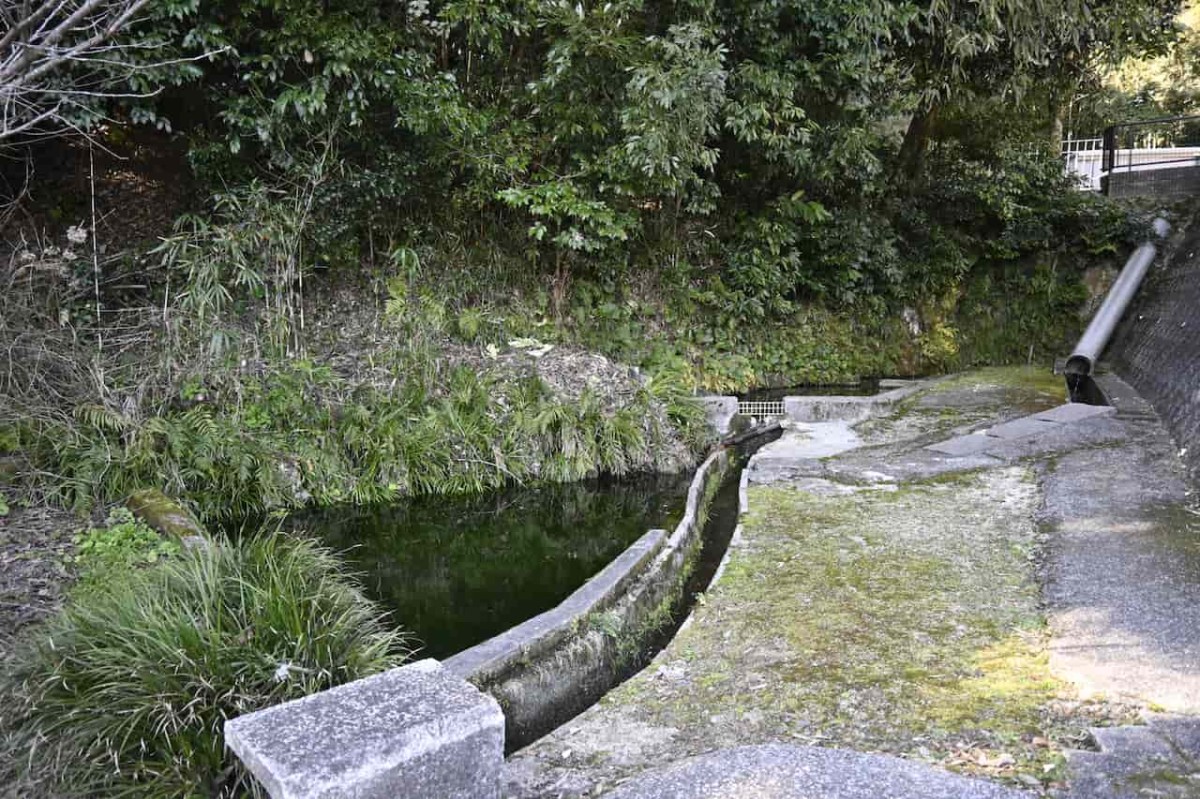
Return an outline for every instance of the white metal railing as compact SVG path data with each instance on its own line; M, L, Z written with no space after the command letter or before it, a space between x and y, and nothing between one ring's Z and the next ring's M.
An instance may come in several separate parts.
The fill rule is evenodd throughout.
M1200 146L1187 147L1154 147L1122 148L1114 150L1114 172L1147 171L1200 165ZM1064 140L1062 153L1066 171L1078 177L1083 190L1100 191L1101 179L1105 173L1103 139L1098 138Z
M1065 168L1068 173L1076 176L1080 182L1080 188L1092 191L1099 191L1101 187L1101 177L1103 173L1103 160L1104 152L1100 150L1086 151L1082 150L1064 153Z
M1062 143L1062 154L1065 155L1076 152L1082 151L1103 150L1103 137L1092 137L1090 138L1064 139Z
M1187 147L1170 147L1154 148L1148 147L1115 149L1113 171L1140 171L1171 168L1197 165L1200 161L1200 146L1189 146Z

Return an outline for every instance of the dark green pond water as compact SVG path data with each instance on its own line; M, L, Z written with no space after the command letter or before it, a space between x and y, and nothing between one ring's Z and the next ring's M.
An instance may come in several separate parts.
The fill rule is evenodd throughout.
M881 393L882 389L879 379L866 379L856 384L800 385L781 387L763 387L750 390L738 396L741 401L779 401L789 396L871 396Z
M419 638L424 656L444 658L476 644L557 605L639 537L652 528L673 529L682 515L691 473L511 489L480 496L423 497L390 506L324 508L295 515L286 526L314 534L345 557L350 567L359 573L367 592L393 612L393 621Z

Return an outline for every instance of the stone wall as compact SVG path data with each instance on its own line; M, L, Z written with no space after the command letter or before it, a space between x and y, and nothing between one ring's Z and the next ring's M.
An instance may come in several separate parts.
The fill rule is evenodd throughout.
M1200 479L1200 217L1200 213L1172 241L1164 255L1153 265L1134 303L1126 313L1105 355L1116 371L1150 402L1166 424L1181 450L1185 450L1183 459L1193 480Z

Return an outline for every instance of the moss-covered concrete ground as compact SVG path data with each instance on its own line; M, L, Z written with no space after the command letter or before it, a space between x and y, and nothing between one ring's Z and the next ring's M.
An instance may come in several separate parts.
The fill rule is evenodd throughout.
M792 742L891 753L1045 792L1061 784L1064 749L1085 746L1087 726L1128 720L1129 709L1099 700L1082 702L1049 672L1046 624L1037 577L1043 544L1033 520L1040 496L1031 466L1011 463L986 470L945 474L923 481L855 486L819 480L752 486L742 535L718 584L699 603L692 620L650 667L611 693L595 708L511 759L509 796L580 796L597 794L633 774L690 755L745 743ZM927 436L963 407L974 421L1036 411L1062 402L1058 387L1011 369L943 382L867 432L877 438Z
M857 431L867 445L926 442L944 439L977 425L994 424L1049 409L1068 400L1064 381L1049 370L1038 367L990 367L933 382L927 389L907 398L891 413L869 419L857 425Z

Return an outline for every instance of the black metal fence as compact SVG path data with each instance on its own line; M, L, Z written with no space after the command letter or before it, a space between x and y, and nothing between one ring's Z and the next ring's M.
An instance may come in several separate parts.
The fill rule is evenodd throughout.
M1180 199L1200 193L1200 115L1165 118L1114 125L1105 130L1103 138L1102 183L1105 193L1114 196L1150 195L1167 199Z

